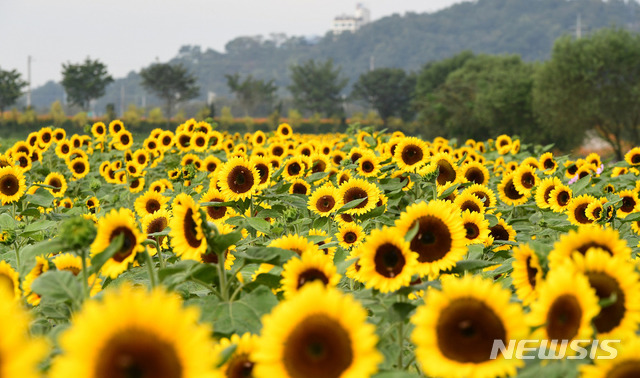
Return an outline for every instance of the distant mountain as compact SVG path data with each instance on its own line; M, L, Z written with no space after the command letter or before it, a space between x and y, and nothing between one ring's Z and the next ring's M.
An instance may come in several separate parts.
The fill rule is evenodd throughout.
M501 54L520 54L526 61L548 60L554 40L565 33L575 34L578 16L582 26L580 32L584 36L599 28L617 26L636 31L640 30L640 5L634 0L571 0L479 0L461 3L435 13L408 13L403 16L395 14L366 25L356 32L333 36L330 32L313 42L301 37L274 36L270 38L259 37L239 37L226 44L224 53L209 49L204 51L198 46L183 46L171 62L182 62L197 76L201 90L200 101L205 101L209 92L213 92L219 97L229 96L224 75L238 72L242 75L252 74L256 78L274 81L280 88L281 97L290 96L286 88L289 83L289 66L311 59L322 60L329 58L342 67L342 72L352 83L373 64L377 67L397 67L416 72L427 62L446 58L466 49L478 53ZM140 79L138 73L132 72L125 78L119 79L109 86L106 94L95 106L102 113L107 103L114 103L119 114L123 92L125 107L130 103L153 105L160 104L155 98L146 94L139 84ZM35 107L48 107L50 103L62 97L59 84L51 82L34 90L32 96Z

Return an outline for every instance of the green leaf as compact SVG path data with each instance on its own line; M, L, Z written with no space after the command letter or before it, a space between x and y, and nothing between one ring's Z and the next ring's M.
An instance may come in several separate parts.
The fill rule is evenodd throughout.
M313 183L322 179L329 175L329 172L318 172L312 174L306 178L307 181Z
M258 287L262 285L270 288L275 289L279 288L282 276L278 274L266 273L262 273L257 276L255 280L245 285L244 290L251 291Z
M216 367L219 368L227 362L231 357L239 345L235 344L231 344L223 350L221 351L219 356L218 357L219 362L218 363Z
M438 196L438 199L442 199L446 198L458 189L459 184L455 184L446 189L443 193Z
M270 223L265 220L261 218L250 217L245 219L248 225L256 230L261 232L267 234L270 232Z
M293 251L272 247L250 247L244 252L238 252L234 254L237 258L244 258L249 263L268 263L274 265L281 265L297 254Z
M386 372L381 372L371 377L374 378L419 378L420 376L414 373L410 373L406 371L384 371Z
M258 334L262 328L261 317L270 312L272 308L278 304L278 300L268 287L260 287L233 302L219 302L213 311L211 311L205 319L213 322L215 333L228 336L234 333L239 334L247 332Z
M52 228L59 223L47 220L39 220L41 221L34 222L27 225L24 230L21 234L21 236L26 237L38 232Z
M571 186L572 192L574 193L574 197L580 194L589 184L591 179L591 178L590 174L580 179L573 184Z
M455 266L450 270L444 273L461 273L466 271L469 272L475 271L491 266L497 265L496 261L476 260L463 260L458 262L457 262Z
M212 202L206 202L200 203L198 204L202 207L230 207L235 205L237 203L233 201L222 202L218 202L214 201Z
M38 188L34 194L27 196L27 201L32 204L38 206L42 207L47 208L51 207L54 199L54 196L48 191L42 188Z
M107 248L103 251L95 255L91 259L91 265L89 269L90 273L97 273L106 262L110 259L122 248L124 241L124 234L120 233L113 239Z
M43 241L33 244L27 246L20 251L21 258L23 262L31 261L37 256L42 256L47 255L53 253L57 253L61 252L64 247L63 243L59 238L54 238L49 240Z
M356 207L369 198L365 197L365 198L361 198L354 200L351 201L339 208L337 212L339 214Z
M211 243L211 247L214 253L220 254L226 251L229 247L233 245L242 239L242 233L239 231L234 231L230 233L222 235L216 235L209 240Z
M362 215L357 216L357 217L360 221L364 221L370 219L377 218L386 212L385 206L379 206Z
M419 230L420 224L419 222L415 222L415 223L404 236L405 241L410 242L417 234Z
M77 278L70 271L47 271L33 281L32 286L32 291L40 295L52 303L60 303L64 302L71 303L78 303L83 299L82 287Z
M640 212L636 212L628 215L624 218L619 220L622 222L631 222L640 221Z
M417 306L411 303L405 302L397 302L393 303L389 310L389 314L390 316L389 320L392 322L397 322L401 321L403 322L408 319L411 314L416 308Z
M0 215L0 229L5 230L12 230L16 228L16 222L9 214L5 213L1 214Z

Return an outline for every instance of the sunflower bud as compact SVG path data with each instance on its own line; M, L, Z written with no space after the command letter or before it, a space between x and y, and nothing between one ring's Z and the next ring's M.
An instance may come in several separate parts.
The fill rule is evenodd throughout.
M90 183L90 188L93 192L97 192L101 187L101 183L99 180L95 179L92 179Z
M63 222L60 228L60 235L64 244L68 249L75 250L87 247L92 243L96 235L96 228L93 222L80 216L67 219Z

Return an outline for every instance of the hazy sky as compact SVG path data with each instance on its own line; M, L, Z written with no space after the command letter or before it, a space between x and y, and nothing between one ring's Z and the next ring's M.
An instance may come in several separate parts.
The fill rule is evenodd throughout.
M26 80L28 55L32 56L31 74L33 88L50 80L61 81L61 64L65 62L79 63L89 56L106 64L110 73L116 78L124 76L131 71L137 71L158 59L165 61L175 56L182 45L200 45L203 49L212 48L222 52L226 43L236 37L246 35L268 35L274 32L305 36L325 34L330 27L334 16L345 13L352 14L358 1L333 0L90 0L0 0L0 68L5 70L18 69ZM420 13L436 11L464 0L365 0L364 4L370 9L373 20L396 13L403 14L409 10Z

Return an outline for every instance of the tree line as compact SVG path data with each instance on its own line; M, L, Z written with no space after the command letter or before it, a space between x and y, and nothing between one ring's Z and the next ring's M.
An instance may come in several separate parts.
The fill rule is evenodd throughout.
M289 67L292 84L287 87L298 110L316 117L346 117L345 102L356 102L377 112L386 127L392 119L403 119L409 132L419 133L426 137L436 136L485 139L504 133L521 136L527 142L554 143L559 149L568 150L581 144L588 130L595 132L611 146L620 159L626 143L640 145L640 64L640 35L623 29L611 28L599 30L580 40L567 35L557 40L548 61L541 63L529 63L514 55L485 55L464 51L449 58L427 63L416 73L397 68L378 68L361 74L348 93L344 93L348 80L330 58L323 61L310 60ZM165 101L164 114L170 119L177 104L198 96L199 89L194 75L180 64L156 63L140 71L141 86ZM113 80L102 63L88 58L84 63L63 65L63 85L70 101L85 109L92 100L103 96L105 87ZM248 117L259 107L265 107L278 117L282 107L274 80L264 80L238 73L226 76L228 88ZM25 84L16 71L0 70L0 111L12 105L20 95Z

